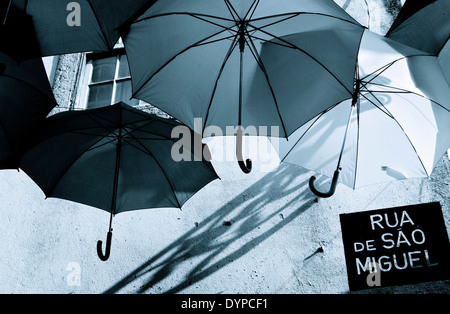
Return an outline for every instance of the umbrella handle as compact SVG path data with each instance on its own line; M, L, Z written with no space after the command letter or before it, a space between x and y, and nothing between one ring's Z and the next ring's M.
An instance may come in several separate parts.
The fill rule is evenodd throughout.
M316 178L315 176L312 176L309 181L309 186L312 192L317 196L323 198L328 198L332 196L335 192L339 175L339 170L336 170L334 173L329 191L325 193L317 190L314 185Z
M247 159L245 162L240 160L238 163L240 167L240 168L245 174L249 174L252 170L252 163L251 159Z
M246 159L245 162L243 161L242 150L243 142L242 144L243 136L243 132L241 128L242 127L238 127L236 141L236 154L238 162L240 168L245 174L249 174L252 170L252 163L251 159Z
M107 234L107 241L106 243L105 254L103 254L102 247L102 242L100 239L97 243L97 252L99 257L102 261L106 261L109 259L111 247L112 233L110 230Z

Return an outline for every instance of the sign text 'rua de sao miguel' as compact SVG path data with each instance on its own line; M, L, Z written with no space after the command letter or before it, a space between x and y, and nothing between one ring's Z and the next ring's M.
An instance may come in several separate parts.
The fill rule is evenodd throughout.
M450 279L450 245L440 203L432 203L384 209L340 215L340 216L350 291L379 287L409 284L430 281Z

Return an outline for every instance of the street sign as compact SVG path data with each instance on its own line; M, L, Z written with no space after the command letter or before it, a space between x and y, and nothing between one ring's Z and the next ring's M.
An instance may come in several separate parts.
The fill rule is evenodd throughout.
M444 220L440 203L431 203L345 214L341 214L340 217L349 285L351 291L381 287L402 285L430 281L450 279L450 244Z

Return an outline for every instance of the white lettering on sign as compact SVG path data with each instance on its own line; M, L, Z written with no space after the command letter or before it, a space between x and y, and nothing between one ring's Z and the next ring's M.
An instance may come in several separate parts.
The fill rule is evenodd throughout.
M418 227L412 231L408 229L404 231L402 227L407 226L415 226L414 221L405 209L400 213L395 212L382 214L369 215L370 225L372 230L387 230L377 239L371 239L361 242L354 242L353 245L354 252L377 251L377 246L386 250L401 248L410 248L414 246L421 245L426 242L426 236L423 230ZM439 264L430 261L430 255L427 249L422 250L412 250L400 253L395 253L383 255L378 257L368 256L364 258L356 257L356 270L358 275L369 272L370 276L366 279L373 284L374 281L373 272L388 272L392 270L404 270L410 268L416 268L436 266ZM375 278L378 284L380 278ZM371 266L376 264L376 268Z
M405 224L409 223L414 226L414 223L406 211L403 211L399 223L397 212L394 212L392 217L391 217L386 213L384 217L380 214L371 215L370 218L372 230L375 230L376 226L384 230L385 226L390 228L401 227Z

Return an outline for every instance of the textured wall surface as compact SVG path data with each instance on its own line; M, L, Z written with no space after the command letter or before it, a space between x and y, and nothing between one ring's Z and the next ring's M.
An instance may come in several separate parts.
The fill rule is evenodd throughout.
M307 183L312 173L301 168L284 164L277 167L277 156L271 151L271 161L258 160L258 155L252 156L255 161L255 170L249 175L242 174L236 162L222 161L225 154L223 143L229 151L234 152L234 142L214 139L210 143L217 172L222 179L214 181L188 201L182 209L154 209L123 213L115 217L111 258L106 262L101 262L96 255L96 241L105 239L110 215L94 208L58 199L46 199L41 191L22 171L0 171L0 194L2 198L0 209L0 228L3 238L0 248L0 293L288 293L349 293L339 218L339 214L435 201L442 202L446 227L450 231L450 160L445 155L430 178L394 182L352 190L340 184L333 198L317 200L310 191ZM75 98L75 80L81 55L68 55L60 59L55 74L54 90L61 107L69 107ZM381 34L386 31L397 9L379 0L368 0L370 11L370 28ZM450 284L448 280L407 286L383 288L362 292L381 293L450 293ZM367 8L364 0L341 0L336 2L367 26ZM253 154L263 153L267 146L266 139L252 141ZM323 252L317 251L321 245L325 246Z

